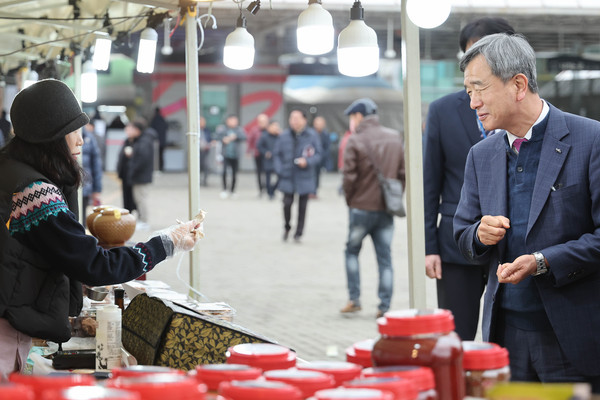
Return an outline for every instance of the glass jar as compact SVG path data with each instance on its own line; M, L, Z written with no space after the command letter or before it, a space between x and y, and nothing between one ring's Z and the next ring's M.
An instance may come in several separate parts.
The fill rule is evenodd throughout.
M358 400L356 399L365 400L394 400L394 396L392 393L376 389L364 388L342 388L331 389L327 389L316 392L314 396L309 400Z
M463 341L463 366L465 373L466 396L484 397L489 389L499 382L508 382L510 379L510 372L508 351L496 344L485 342Z
M346 382L345 382L343 386L349 388L372 388L390 392L394 394L394 400L418 400L418 392L415 383L409 380L391 376L393 377L378 377L362 378Z
M300 390L294 386L281 382L275 381L255 380L235 381L228 382L222 382L219 386L218 392L220 397L229 400L254 400L258 399L269 400L299 400L303 399L302 395Z
M220 383L225 381L242 380L253 380L259 378L262 374L262 370L243 364L206 364L202 365L198 365L195 370L195 376L198 381L207 385L209 391L217 391Z
M374 366L413 365L430 367L434 374L437 392L439 400L462 400L465 395L464 375L462 363L463 352L460 338L454 331L454 320L450 311L441 309L425 310L410 309L408 310L390 311L377 320L380 337L374 344L372 356Z
M0 383L0 399L23 400L34 400L34 392L32 388L28 386L19 384L5 383Z
M415 383L418 393L417 400L437 400L438 396L435 387L435 380L433 372L430 368L426 367L412 366L388 366L386 367L379 367L367 368L363 370L361 376L366 377L396 377L409 380Z
M188 400L205 400L205 395L207 390L206 385L198 383L196 379L188 376L169 373L163 374L158 373L134 377L123 377L110 379L106 381L106 387L120 389L137 393L141 400L163 400L167 399Z
M344 382L358 378L362 370L361 366L355 363L339 361L327 360L316 361L305 363L298 363L296 368L303 370L309 370L318 371L333 376L335 382L335 386L341 386Z
M56 392L47 391L40 400L140 400L139 394L132 392L116 389L109 389L98 386L76 386Z
M148 375L153 374L169 374L184 375L185 373L184 371L163 366L141 365L134 365L136 366L122 367L118 367L111 370L112 378L127 377L135 377Z
M316 391L335 387L335 381L332 375L317 371L311 370L301 370L294 368L289 368L291 369L265 371L263 375L266 380L271 381L277 381L286 383L296 387L302 392L302 397L306 398L314 394Z
M364 368L373 367L371 355L373 346L376 340L372 339L367 339L355 343L351 346L346 349L346 361L356 364L360 365Z
M17 373L13 373L9 375L9 381L16 384L28 386L33 389L36 399L41 399L43 394L46 390L50 390L54 391L75 386L90 386L95 385L96 381L91 375L87 375L66 373L59 373L51 375L25 375Z
M230 347L227 352L227 363L238 364L243 364L258 368L264 371L270 370L291 368L295 366L296 362L296 353L288 348L283 346L265 343L246 343Z

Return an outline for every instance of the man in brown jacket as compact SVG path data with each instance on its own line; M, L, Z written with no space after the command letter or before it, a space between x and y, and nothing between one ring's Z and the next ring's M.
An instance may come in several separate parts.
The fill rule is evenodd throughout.
M393 272L391 258L391 245L394 229L393 216L386 211L377 175L377 169L385 176L400 179L405 184L404 154L403 142L399 132L380 125L377 113L377 106L369 97L354 101L345 111L348 116L350 129L354 134L350 135L344 152L343 187L346 200L349 207L349 231L345 254L345 262L349 295L349 301L345 307L340 310L343 314L361 311L360 291L359 254L363 240L368 234L372 238L376 253L379 272L378 296L380 300L376 317L380 317L389 309L393 290Z

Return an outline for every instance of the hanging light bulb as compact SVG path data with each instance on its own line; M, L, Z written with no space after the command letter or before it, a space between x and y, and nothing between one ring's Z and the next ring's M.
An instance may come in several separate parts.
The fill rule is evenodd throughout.
M444 23L448 18L451 11L451 2L447 0L408 0L406 7L407 14L409 18L413 23L421 28L430 29L437 27Z
M173 52L173 48L171 47L170 34L170 18L165 18L163 22L164 28L164 43L162 49L161 47L161 52L162 54L167 56L172 54Z
M318 55L328 53L333 49L334 41L334 28L331 14L322 7L321 0L309 0L308 8L301 13L298 18L297 29L297 45L300 52L311 55Z
M366 76L377 72L379 65L379 49L377 41L377 36L374 30L366 25L364 21L364 11L359 0L356 0L351 9L351 21L347 27L340 32L338 39L337 55L339 72L345 75L356 77Z
M105 38L96 38L94 49L93 60L92 58L93 67L97 70L105 71L108 70L110 59L112 40Z
M158 36L157 32L153 28L147 27L141 32L137 62L137 71L141 73L152 73L154 70L156 51Z
M97 98L97 73L91 60L88 60L83 63L82 67L81 82L81 101L87 103L92 103L96 102Z
M252 67L254 60L255 51L254 46L254 37L246 30L246 21L244 16L240 14L240 17L238 18L235 30L227 36L223 52L223 63L229 68L239 70L243 70Z

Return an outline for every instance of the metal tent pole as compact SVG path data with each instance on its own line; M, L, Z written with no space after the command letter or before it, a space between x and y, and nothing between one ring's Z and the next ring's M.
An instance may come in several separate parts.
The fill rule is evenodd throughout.
M419 28L410 21L407 15L406 8L407 0L402 0L401 20L402 32L402 62L405 151L407 189L406 193L407 205L407 221L409 276L409 307L414 308L426 308L426 298L425 249L423 191L422 137L421 114Z
M186 53L185 57L186 67L186 88L188 131L187 135L188 153L188 175L189 197L189 219L193 218L200 210L199 200L200 192L200 173L199 168L200 164L199 153L200 119L200 102L199 79L197 29L197 7L194 5L188 5L186 12L185 28L186 36ZM189 268L190 286L198 292L200 287L199 265L200 266L199 251L195 250L190 252L190 264ZM197 297L194 293L190 293L190 296Z

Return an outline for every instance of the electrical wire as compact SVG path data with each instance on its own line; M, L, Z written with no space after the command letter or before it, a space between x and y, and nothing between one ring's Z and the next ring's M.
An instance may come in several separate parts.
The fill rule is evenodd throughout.
M69 36L34 44L20 48L14 51L6 53L0 53L0 57L6 57L38 47L46 45L57 42L76 39L82 37L92 34L96 32L101 32L109 27L113 27L113 28L130 20L138 18L141 19L129 29L128 34L140 23L143 18L147 16L147 12L136 16L132 16L116 18L110 18L113 19L120 19L127 18L122 21L117 22L112 24L108 26L103 26L93 30L79 34ZM58 20L65 20L74 21L71 17L70 19L55 19ZM101 19L95 18L95 20L100 20L104 21L104 18ZM30 18L17 18L27 20ZM6 19L2 17L0 19ZM79 20L83 18L78 18Z

